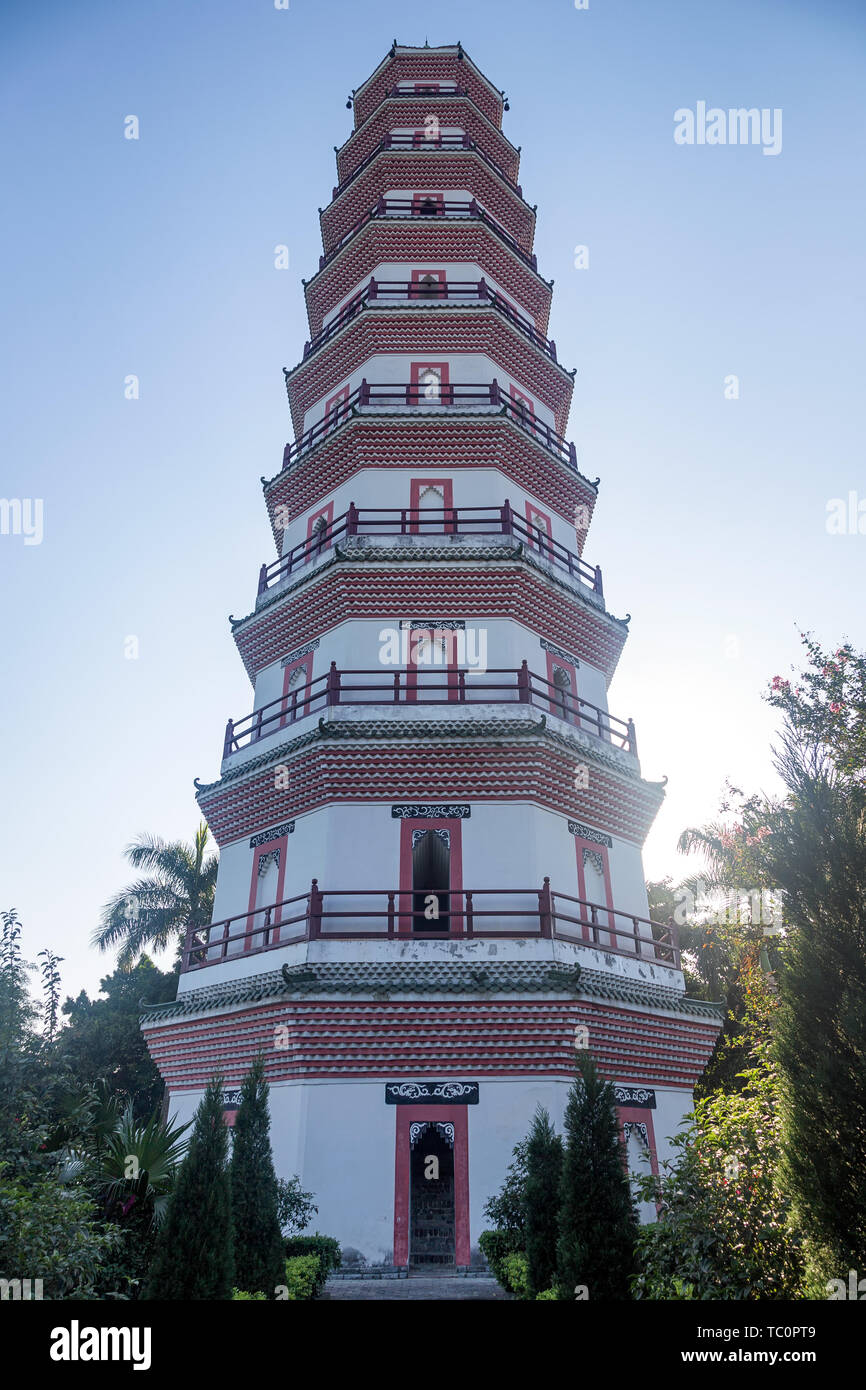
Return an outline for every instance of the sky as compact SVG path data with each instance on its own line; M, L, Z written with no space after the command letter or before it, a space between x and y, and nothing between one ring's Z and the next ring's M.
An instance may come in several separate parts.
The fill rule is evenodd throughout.
M866 534L827 532L828 504L853 492L864 501L864 73L866 9L855 0L591 1L440 0L435 7L343 0L156 1L136 4L6 0L0 17L4 281L0 497L42 500L42 537L0 533L3 756L0 775L0 906L18 909L28 958L47 946L62 956L63 992L93 991L114 962L88 945L103 902L131 879L122 851L140 831L191 840L199 819L192 778L216 779L226 717L246 714L253 701L226 620L252 609L259 563L274 556L258 479L276 473L291 431L281 369L295 365L308 334L300 280L318 266L318 214L335 184L334 151L352 128L345 97L375 69L392 42L462 45L511 103L503 128L522 149L521 185L539 213L535 247L542 275L555 281L550 329L561 362L578 370L569 429L583 474L602 483L585 556L603 567L609 611L632 615L631 633L609 696L612 713L635 717L644 776L669 783L644 853L647 876L682 875L689 866L675 848L681 829L715 818L726 778L748 790L776 790L770 751L777 717L761 698L769 679L798 665L802 628L834 647L847 638L862 647ZM781 111L781 146L677 144L675 113L698 106ZM289 268L275 268L275 246L289 246ZM139 139L124 138L127 116L138 117ZM138 399L126 399L127 377L138 377Z

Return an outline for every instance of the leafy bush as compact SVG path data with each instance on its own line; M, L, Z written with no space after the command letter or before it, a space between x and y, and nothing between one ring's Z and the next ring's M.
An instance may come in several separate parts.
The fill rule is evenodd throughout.
M555 1288L549 1288L537 1294L535 1301L548 1300L557 1300L558 1295Z
M503 1230L487 1230L481 1233L478 1244L497 1281L505 1288L509 1288L504 1269L504 1260L510 1255L522 1252L523 1235L513 1228Z
M317 1233L305 1237L299 1235L288 1238L285 1242L285 1253L288 1259L312 1255L317 1257L318 1261L313 1297L318 1297L330 1273L341 1266L342 1258L339 1242L334 1238Z
M310 1223L314 1214L318 1214L318 1208L313 1201L313 1193L301 1190L299 1177L295 1174L290 1179L277 1179L278 1203L278 1219L283 1237L287 1238L303 1231Z
M310 1300L315 1297L321 1282L321 1267L318 1255L309 1254L290 1258L285 1261L285 1279L286 1299L295 1301Z
M123 1241L117 1229L99 1230L97 1209L87 1194L64 1186L52 1177L42 1177L25 1186L19 1179L0 1174L0 1265L4 1277L40 1279L44 1281L43 1297L50 1300L95 1299L103 1296L107 1272Z
M504 1285L508 1291L512 1292L519 1298L526 1299L530 1297L529 1290L529 1265L528 1258L523 1252L506 1255L502 1262Z
M232 1293L232 1301L267 1301L266 1295L261 1292L255 1292L251 1293L233 1288Z

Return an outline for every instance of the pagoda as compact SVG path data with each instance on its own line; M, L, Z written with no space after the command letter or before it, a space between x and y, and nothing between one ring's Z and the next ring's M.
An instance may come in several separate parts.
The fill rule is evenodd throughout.
M232 1124L241 1079L259 1049L266 1058L276 1170L316 1194L318 1228L340 1239L347 1267L392 1272L477 1269L485 1206L541 1103L560 1127L577 1048L587 1046L615 1086L625 1162L632 1172L658 1171L721 1027L718 1006L686 998L675 926L650 921L640 852L664 791L641 776L634 723L608 711L608 693L629 625L606 610L601 568L583 556L599 486L581 474L574 445L564 438L574 383L547 331L553 291L532 254L536 214L520 186L519 151L501 130L505 98L461 48L396 45L352 96L353 130L336 155L338 184L320 216L323 252L305 290L310 337L285 380L294 434L275 476L262 480L276 557L261 567L254 609L230 627L254 691L251 713L227 722L219 781L198 786L197 797L221 852L212 926L187 932L176 1003L148 1008L142 1027L179 1119L190 1119L211 1075L223 1076L226 1122Z

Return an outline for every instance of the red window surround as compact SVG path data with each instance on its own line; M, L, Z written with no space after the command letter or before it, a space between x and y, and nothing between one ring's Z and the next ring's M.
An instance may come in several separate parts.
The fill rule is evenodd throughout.
M616 1106L617 1115L620 1126L621 1141L625 1166L628 1167L627 1148L623 1125L627 1123L645 1124L649 1143L649 1154L651 1171L654 1176L658 1177L659 1169L652 1110L636 1107Z
M545 548L543 540L535 534L539 531L544 531L551 542L553 538L551 516L538 508L532 503L526 500L525 509L527 526L533 534L529 544L544 554Z
M575 723L579 723L578 687L576 669L572 663L552 654L548 650L546 654L547 662L547 680L552 688L548 691L551 696L550 712L559 718ZM564 671L571 683L565 688L555 688L554 676L557 669ZM559 699L563 703L556 703Z
M444 193L440 192L421 191L413 193L412 204L412 215L444 215ZM435 205L435 212L421 213L422 205L431 203Z
M330 547L333 523L334 505L333 498L329 503L312 513L307 522L307 543L312 542L315 538L320 542L309 549L307 558L311 558L326 549ZM320 518L324 518L326 524L324 528L317 526Z
M255 848L253 859L248 907L249 914L255 913L258 882L259 862L262 856L279 850L280 855L275 903L281 903L285 896L284 887L287 857L288 833ZM257 915L247 917L246 932L252 932L263 927L265 913L261 910ZM253 949L262 943L264 939L263 933L258 936L245 935L244 946L245 951ZM272 916L272 926L279 923L281 914L279 908ZM270 941L279 941L279 927L271 932Z
M409 298L420 298L446 297L447 278L445 269L426 270L414 269L410 272L410 283ZM425 285L422 289L422 281L432 279L438 282L439 288L435 296Z
M615 926L613 911L613 899L607 847L597 842L575 837L575 845L577 861L578 897L585 902L589 901L597 903L597 897L592 897L587 893L584 863L584 850L601 856L604 882L605 905L608 909L608 925L611 930L610 944L615 947L618 939L613 933ZM591 940L591 924L585 923L582 928L582 934L585 940ZM590 911L587 907L580 910L589 918ZM599 928L603 925L602 920L604 913L599 915Z
M314 654L311 652L287 665L284 669L283 692L283 702L279 724L280 729L291 722L293 711L295 719L310 713L309 690L306 700L302 702L297 701L293 704L290 694L290 684L297 689L302 689L312 683L313 659ZM303 670L304 674L296 684L291 679L299 670Z
M413 388L411 394L413 403L426 405L439 403L446 404L451 403L450 379L450 364L446 361L436 362L411 362L410 367L410 381Z
M434 628L410 630L407 653L406 702L417 702L420 683L417 672L437 674L441 678L434 682L431 688L439 695L444 694L447 677L447 701L457 701L459 694L457 683L458 664L457 659L457 633L449 629L438 629ZM419 645L428 638L437 643L444 643L444 660L434 663L418 662Z
M393 1261L396 1266L407 1266L409 1259L410 1192L410 1164L411 1160L410 1125L417 1121L449 1122L454 1125L455 1264L467 1268L470 1263L468 1124L468 1107L464 1105L439 1105L431 1107L420 1104L395 1106L395 1188Z
M327 399L325 404L324 421L336 425L343 416L345 406L348 401L350 392L348 383Z
M514 384L510 384L509 390L512 403L517 409L521 410L526 424L534 428L536 421L535 405L532 398L517 388Z
M406 913L406 905L413 902L412 831L420 830L448 829L450 836L450 874L449 893L462 895L462 822L459 818L437 819L418 818L400 820L399 879L401 915L399 919L399 933L411 935L413 924L412 917ZM451 931L455 934L464 934L465 924L463 917L451 917ZM451 902L455 908L459 906L462 912L462 896L458 897Z
M423 506L435 508L436 504L431 498L422 499L422 494L429 489L436 489L442 496L443 518L442 517L443 531L451 533L456 532L456 523L453 513L453 480L449 478L410 478L410 512L412 513L409 530L413 534L419 533L421 518L417 513ZM438 518L426 517L423 533L431 533L430 523L434 521L438 522Z

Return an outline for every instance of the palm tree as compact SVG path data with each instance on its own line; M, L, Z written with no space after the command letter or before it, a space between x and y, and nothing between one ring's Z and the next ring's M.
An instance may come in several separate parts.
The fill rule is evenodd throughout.
M180 841L169 843L155 837L142 835L124 853L134 869L151 871L112 897L102 910L100 925L92 934L92 944L103 951L119 945L118 968L131 971L147 949L165 950L176 940L180 952L187 927L206 928L211 918L218 862L217 854L206 854L209 836L207 825L201 822L192 845Z

